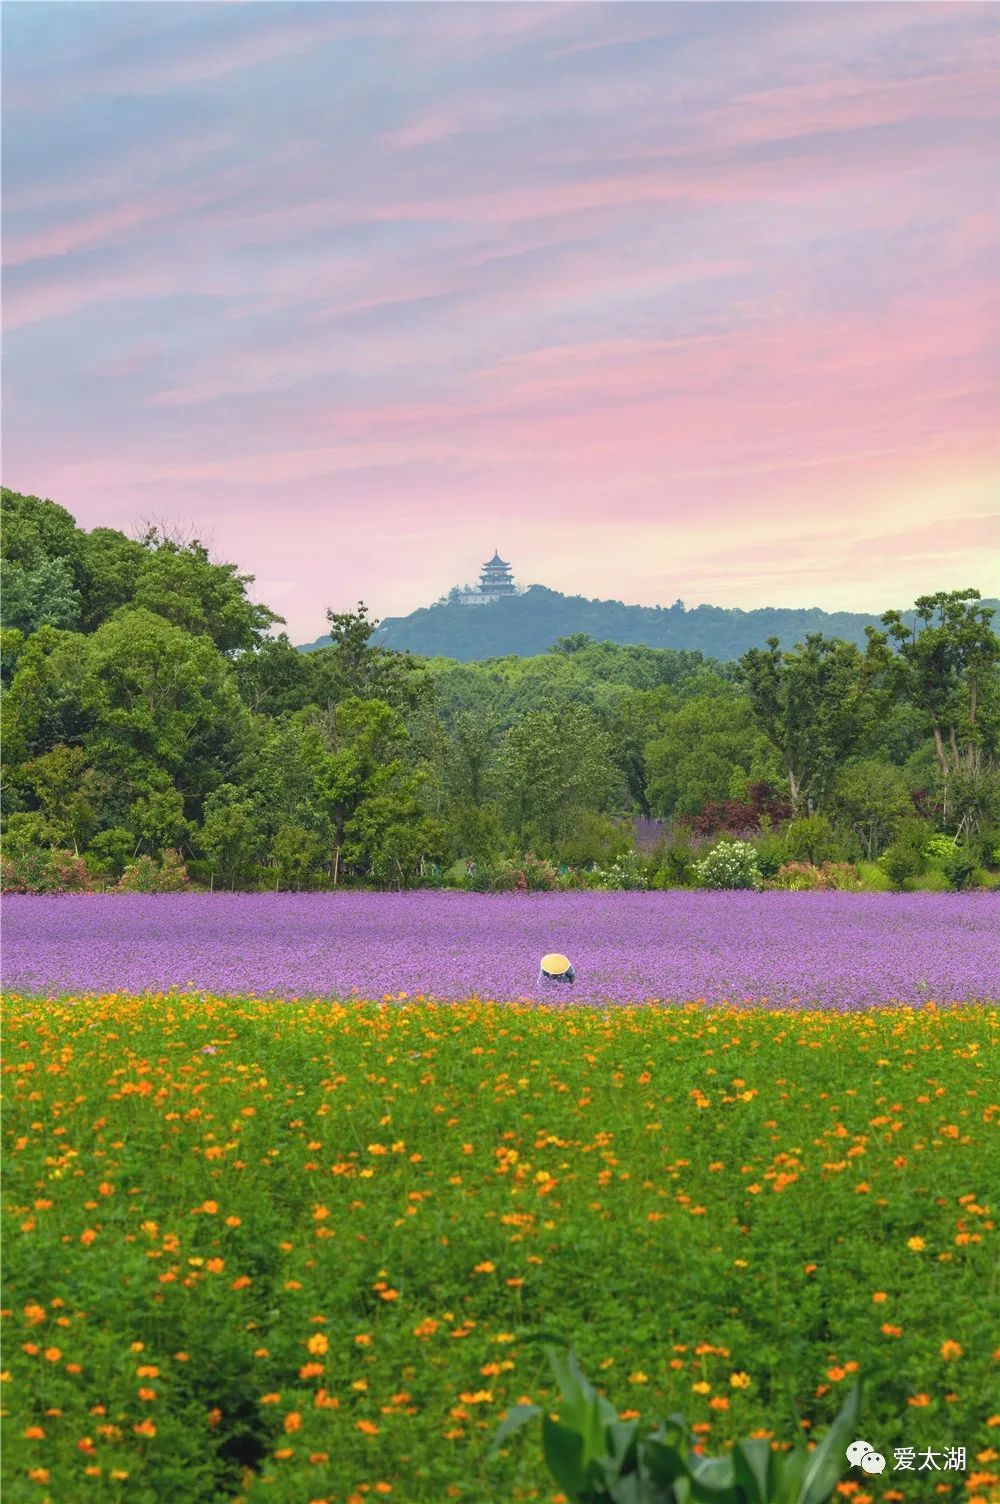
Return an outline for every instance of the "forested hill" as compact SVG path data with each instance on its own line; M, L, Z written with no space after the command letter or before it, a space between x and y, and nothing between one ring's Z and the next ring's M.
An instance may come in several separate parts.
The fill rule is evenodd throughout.
M535 584L522 595L475 607L441 603L420 609L403 618L385 618L371 640L381 647L468 662L513 655L530 657L548 650L559 639L585 634L593 640L661 648L696 650L716 660L734 660L774 635L784 649L803 641L807 633L818 632L864 646L866 625L880 628L879 616L847 612L829 613L817 608L765 608L745 610L704 605L687 610L680 601L668 608L639 606L564 594ZM301 649L308 652L330 644L326 635ZM995 612L1000 612L1000 601L989 601Z

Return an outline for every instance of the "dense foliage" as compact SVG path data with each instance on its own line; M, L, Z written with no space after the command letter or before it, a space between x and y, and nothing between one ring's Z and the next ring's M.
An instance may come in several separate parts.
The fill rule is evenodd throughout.
M719 660L735 659L775 634L783 647L792 648L812 632L833 636L864 647L866 626L879 627L879 616L853 612L827 612L817 608L761 608L746 610L708 605L689 607L679 600L669 607L629 605L619 601L570 596L536 583L520 594L471 609L454 603L458 589L432 606L418 609L405 618L387 618L379 628L378 643L393 649L470 661L509 655L532 656L547 652L559 639L584 634L593 639L679 650L697 649ZM320 636L307 650L326 645L328 638ZM1000 600L988 602L994 612L1000 613Z
M709 849L720 838L753 841L761 881L774 884L790 862L818 870L847 863L867 887L968 887L988 882L1000 847L998 639L975 590L923 598L907 620L891 611L860 645L810 631L790 650L776 638L727 664L696 651L598 642L576 632L539 656L472 663L393 652L381 645L365 607L328 613L330 645L307 654L295 650L273 612L249 598L250 577L212 560L202 543L152 528L137 540L105 527L86 532L56 503L3 491L4 888L22 892L93 886L298 888L360 883L385 887L430 882L494 889L696 885Z
M8 1102L5 1112L5 1496L20 1500L275 1504L551 1500L554 1490L536 1446L522 1439L489 1456L501 1419L521 1400L562 1408L533 1333L571 1342L626 1426L682 1411L705 1454L724 1454L748 1436L784 1456L793 1435L821 1438L859 1377L863 1396L859 1431L887 1460L881 1479L856 1472L855 1498L983 1504L997 1495L996 1195L1000 1169L991 1068L1000 1017L994 1008L876 1010L850 1015L703 1008L547 1009L482 1005L320 1006L201 995L130 998L121 986L105 997L7 1002ZM908 1448L911 1470L896 1470L896 1449Z

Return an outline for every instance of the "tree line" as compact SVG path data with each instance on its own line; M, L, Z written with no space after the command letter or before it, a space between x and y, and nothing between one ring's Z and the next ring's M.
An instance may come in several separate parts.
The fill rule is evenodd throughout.
M234 887L403 886L522 866L527 855L569 873L629 860L639 832L652 829L661 868L668 846L697 849L727 833L747 834L790 860L872 862L899 846L917 852L942 835L976 867L994 867L1000 839L1000 643L977 591L944 592L919 599L911 620L888 611L862 646L811 632L791 651L774 639L725 664L693 651L617 645L573 633L543 654L471 663L417 657L378 646L367 608L328 612L330 645L308 653L295 650L275 613L251 599L252 577L213 559L202 543L154 526L135 539L107 527L85 531L55 502L4 490L2 539L3 834L6 887L174 883L180 868L205 885Z

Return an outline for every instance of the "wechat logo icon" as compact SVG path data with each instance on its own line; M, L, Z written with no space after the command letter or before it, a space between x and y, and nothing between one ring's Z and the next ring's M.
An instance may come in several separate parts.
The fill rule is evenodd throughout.
M885 1469L886 1461L884 1456L876 1451L866 1440L856 1440L847 1448L846 1455L852 1466L861 1466L863 1470L872 1475L879 1474Z

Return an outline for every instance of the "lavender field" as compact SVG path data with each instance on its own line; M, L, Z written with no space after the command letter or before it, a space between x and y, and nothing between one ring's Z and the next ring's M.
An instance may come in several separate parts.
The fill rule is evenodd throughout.
M593 893L490 896L422 891L416 893L88 895L7 898L5 905L4 986L21 993L132 992L181 988L210 992L375 998L391 995L570 1002L706 1001L850 1009L893 1002L970 1001L1000 998L1000 898L992 893L967 895L750 892ZM566 952L576 965L577 985L553 993L537 986L538 958L550 949Z

